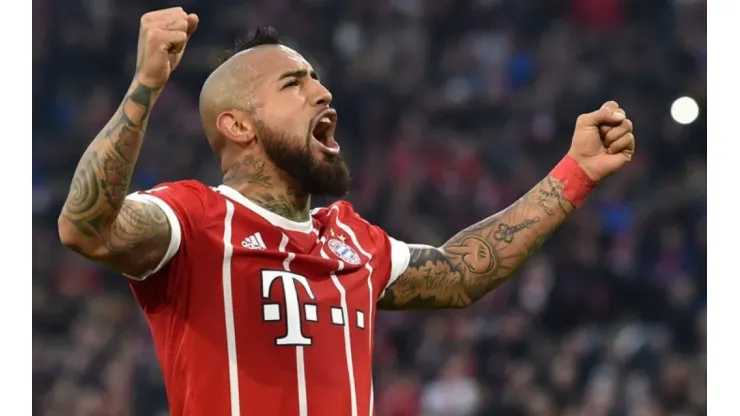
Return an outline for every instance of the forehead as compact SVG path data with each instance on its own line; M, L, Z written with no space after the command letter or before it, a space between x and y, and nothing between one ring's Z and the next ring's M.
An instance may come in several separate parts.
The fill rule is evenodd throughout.
M296 51L288 47L281 45L265 45L244 52L242 57L244 66L255 75L262 77L265 81L272 81L276 80L283 74L290 71L301 70L305 70L312 71L313 69L306 59Z

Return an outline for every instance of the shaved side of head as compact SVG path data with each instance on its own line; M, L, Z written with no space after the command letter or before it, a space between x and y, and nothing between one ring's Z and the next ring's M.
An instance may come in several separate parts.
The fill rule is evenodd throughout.
M223 146L223 138L216 126L218 116L225 111L236 109L250 111L257 105L253 93L255 84L259 82L259 75L249 64L246 59L239 59L241 55L235 55L216 69L207 79L202 88L199 100L199 106L201 121L207 137L214 151L219 154Z
M222 112L232 110L241 110L252 112L258 104L253 91L262 79L260 73L253 65L255 61L251 56L263 46L280 45L281 40L276 31L270 27L258 29L253 35L250 40L241 44L234 54L211 73L205 82L200 93L199 106L201 122L210 145L216 154L220 156L226 141L217 128L217 119Z

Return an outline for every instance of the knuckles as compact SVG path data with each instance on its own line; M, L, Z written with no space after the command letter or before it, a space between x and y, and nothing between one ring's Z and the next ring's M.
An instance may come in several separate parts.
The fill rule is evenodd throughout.
M619 107L619 106L617 102L612 100L607 102L602 105L602 108L611 109L615 109Z
M187 39L187 35L183 32L179 31L170 31L163 29L157 28L153 28L147 31L145 39L147 43L159 43L163 42L172 41L174 37L182 37L183 40Z
M156 25L157 23L166 21L170 21L178 18L187 19L187 14L182 7L175 7L175 8L160 10L153 11L146 13L141 17L140 21L140 25L144 28L149 28Z

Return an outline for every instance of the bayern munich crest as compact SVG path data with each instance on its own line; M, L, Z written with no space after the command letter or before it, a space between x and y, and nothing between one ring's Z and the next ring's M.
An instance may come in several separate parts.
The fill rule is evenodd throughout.
M347 244L339 240L331 238L328 242L328 247L337 257L341 258L344 262L355 265L359 265L361 263L359 255Z

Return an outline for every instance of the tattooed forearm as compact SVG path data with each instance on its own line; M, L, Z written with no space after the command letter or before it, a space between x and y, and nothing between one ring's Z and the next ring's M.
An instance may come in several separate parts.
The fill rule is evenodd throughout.
M459 308L468 306L501 284L523 264L563 222L574 209L573 205L562 196L563 183L548 176L512 206L495 215L477 223L458 233L440 248L425 246L411 246L411 258L408 269L388 288L378 307L389 309Z
M83 155L72 178L70 189L60 217L60 235L66 229L63 239L75 240L75 246L83 250L87 247L104 247L111 252L120 252L122 248L131 249L137 245L125 245L124 241L131 241L144 235L126 234L127 232L140 233L142 228L151 226L150 222L158 219L147 218L133 227L133 210L122 210L151 110L159 92L138 82L134 82L114 115L105 127L91 143Z
M83 155L73 176L69 194L64 206L62 215L82 228L79 230L86 233L100 231L101 226L111 225L120 208L127 193L134 166L139 153L144 132L157 92L139 83L135 83L129 91L116 113L103 130L93 141Z

